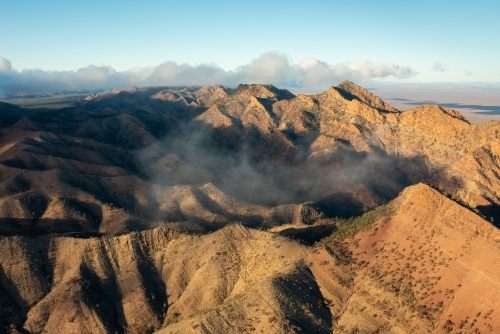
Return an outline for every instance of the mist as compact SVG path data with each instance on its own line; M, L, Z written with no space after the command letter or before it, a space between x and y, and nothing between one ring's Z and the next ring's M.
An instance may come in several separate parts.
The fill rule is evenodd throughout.
M347 142L341 143L331 152L320 157L312 157L310 145L318 133L313 133L307 137L299 137L293 134L272 136L251 128L235 127L227 129L215 128L203 122L190 120L183 123L178 130L164 138L159 145L158 151L162 155L176 155L183 165L205 173L193 173L190 186L202 186L207 183L212 183L224 193L247 203L268 206L274 206L309 202L328 216L350 217L358 215L369 209L396 197L401 190L412 183L400 166L404 163L415 164L415 168L424 167L413 162L406 162L375 148L370 152L358 152ZM152 175L152 184L161 184L165 186L173 186L181 183L169 173L160 173ZM293 144L286 149L279 149L283 143L279 140L285 140ZM146 161L150 157L142 157Z

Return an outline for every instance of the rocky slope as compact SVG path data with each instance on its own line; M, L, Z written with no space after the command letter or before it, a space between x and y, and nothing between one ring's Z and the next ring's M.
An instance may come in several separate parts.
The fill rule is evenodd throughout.
M391 203L393 214L380 220L369 228L346 240L353 259L353 278L350 287L350 296L336 325L337 332L346 333L358 330L362 332L425 333L494 333L500 331L500 323L495 315L500 309L496 292L500 283L500 271L496 270L492 261L500 256L500 234L498 229L472 212L426 185L420 184L408 188Z
M47 332L88 333L126 332L133 333L158 331L162 333L314 332L327 333L375 332L398 333L497 332L500 328L498 319L500 272L494 268L494 260L500 258L500 232L488 222L430 187L420 184L408 188L390 204L385 216L340 243L332 237L324 239L315 247L307 247L278 234L232 225L207 235L189 235L162 228L113 237L90 238L58 237L1 237L0 244L3 255L0 260L2 296L0 303L4 328L35 333Z
M0 240L0 248L5 253L1 260L3 296L2 305L4 325L8 327L10 320L18 328L23 327L30 332L102 333L120 331L135 333L151 332L162 327L199 329L208 328L213 332L225 331L232 326L234 331L256 329L288 332L302 328L309 328L327 333L332 326L332 319L312 275L303 260L306 250L297 243L269 233L246 229L240 225L232 225L212 234L201 236L180 234L162 228L116 237L81 239L66 237L45 237L39 238L5 237ZM292 305L301 299L302 309L295 309ZM300 289L294 289L295 281Z
M223 87L169 90L155 89L115 91L90 97L83 104L57 111L16 109L12 111L2 104L4 121L0 137L0 231L5 234L26 233L40 234L77 232L99 234L113 234L159 226L168 222L194 221L207 231L231 222L240 221L249 226L269 226L274 221L301 221L293 215L305 203L327 216L353 216L393 198L406 186L420 182L428 183L449 194L491 219L499 218L499 122L492 122L479 126L471 125L452 109L426 105L400 113L366 90L348 81L317 95L294 95L287 91L264 85L242 85L233 91ZM316 214L301 218L305 221L314 221Z
M317 95L296 95L269 85L241 85L234 90L223 87L118 90L89 96L85 101L62 110L24 109L0 103L0 253L0 332L67 333L184 333L255 332L394 333L499 332L497 296L499 276L494 264L499 255L500 234L494 223L500 222L500 122L472 126L461 115L450 109L427 104L401 113L362 88L348 81ZM387 206L352 220L341 219L362 214L390 200Z

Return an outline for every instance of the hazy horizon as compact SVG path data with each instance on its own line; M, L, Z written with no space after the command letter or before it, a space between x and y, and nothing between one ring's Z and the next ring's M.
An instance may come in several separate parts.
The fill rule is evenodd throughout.
M372 2L363 0L354 6L348 3L329 3L310 1L307 5L290 2L268 2L237 3L192 1L187 9L182 3L153 1L140 5L127 1L116 4L92 1L80 3L52 0L41 3L10 2L2 5L4 16L0 22L0 99L26 92L35 94L86 90L95 91L116 88L156 86L185 86L222 85L234 87L241 83L269 84L298 91L320 91L346 80L350 80L368 89L377 88L376 93L400 110L420 101L445 103L470 112L482 119L497 119L500 78L500 66L496 59L500 46L489 38L490 32L500 30L500 22L496 17L500 4L482 1L476 2L455 1L404 3L389 1ZM447 91L447 85L461 86L454 94ZM429 91L412 85L433 85Z
M176 85L197 84L231 84L238 81L245 82L310 86L331 85L340 80L372 80L417 83L440 82L500 82L500 66L496 60L500 47L490 39L490 32L500 30L500 23L496 17L500 4L482 1L476 2L454 1L403 3L391 1L362 1L353 6L348 3L328 3L313 1L299 5L293 2L266 2L238 3L193 1L188 8L177 2L150 1L139 6L131 1L123 1L118 5L93 1L79 3L51 0L41 3L6 2L2 4L3 17L0 23L0 89L7 91L58 86L113 87L121 84Z

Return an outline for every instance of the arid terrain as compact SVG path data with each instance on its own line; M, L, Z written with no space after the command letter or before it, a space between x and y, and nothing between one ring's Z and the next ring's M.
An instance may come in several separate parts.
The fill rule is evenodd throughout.
M373 82L363 84L366 89L375 94L386 102L400 111L405 111L411 108L424 104L436 104L456 110L460 113L472 124L484 124L492 120L500 121L500 84L494 83L394 83ZM308 95L320 93L325 89L317 88L311 88L289 87L290 91L295 94L304 94ZM16 103L23 100L11 100Z
M426 103L437 104L448 107L460 112L469 121L473 124L484 124L491 120L495 120L500 121L500 84L449 84L410 84L376 85L370 90L401 111Z
M15 333L499 333L500 329L500 269L495 265L500 255L500 121L474 125L453 109L427 103L402 112L356 84L346 81L319 94L301 95L267 85L241 85L234 89L222 87L116 89L59 104L57 109L47 105L20 107L0 101L0 332Z

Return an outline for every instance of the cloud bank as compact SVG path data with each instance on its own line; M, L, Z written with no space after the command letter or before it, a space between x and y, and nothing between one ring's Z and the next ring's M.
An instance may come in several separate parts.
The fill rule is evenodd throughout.
M98 66L92 65L73 71L45 71L37 69L19 71L14 69L8 59L0 57L0 93L9 94L14 94L22 92L37 93L50 93L64 91L109 89L114 87L143 86L181 86L204 85L223 85L234 87L241 83L254 83L271 84L292 87L325 87L347 79L355 81L393 77L399 79L406 79L416 76L417 72L410 67L389 63L375 63L365 60L355 63L345 62L332 65L315 59L307 59L298 64L294 64L284 55L276 53L267 53L247 64L239 67L233 71L226 71L214 64L191 65L168 61L155 67L135 68L130 70L119 72L108 66Z

